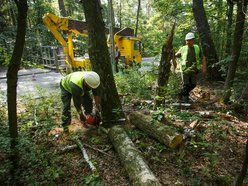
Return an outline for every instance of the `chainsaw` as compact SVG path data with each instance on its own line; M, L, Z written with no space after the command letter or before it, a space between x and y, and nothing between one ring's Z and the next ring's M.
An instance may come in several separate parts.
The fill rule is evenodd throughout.
M86 123L90 125L95 125L93 126L99 127L99 126L101 122L101 117L99 113L97 111L96 113L88 115L87 117L86 115Z
M102 120L102 111L100 106L100 111L98 112L96 112L93 114L86 116L86 123L89 125L93 125L97 127L98 127L103 123L109 123L107 122L113 123L111 122L119 123L119 122L121 123L126 121L126 119L124 118L119 119L115 120Z

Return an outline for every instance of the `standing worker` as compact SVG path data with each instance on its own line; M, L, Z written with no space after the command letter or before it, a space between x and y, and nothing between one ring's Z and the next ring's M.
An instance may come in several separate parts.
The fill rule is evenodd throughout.
M99 75L95 72L91 71L86 71L84 72L80 71L78 72L74 72L62 78L60 83L61 93L61 99L63 103L62 120L62 125L64 129L65 132L68 132L68 126L70 125L71 121L71 98L73 99L74 105L80 117L81 122L85 125L86 119L91 115L93 108L93 101L91 97L90 96L89 92L91 89L94 96L95 104L96 108L95 109L97 113L99 111L100 103L100 99L99 92L98 88L100 84L100 79ZM84 107L84 113L83 113L81 105Z
M120 56L120 52L117 45L115 45L115 69L117 74L119 72L118 65L119 60Z
M206 71L206 63L205 58L202 53L200 47L194 43L195 36L194 33L191 32L187 33L185 38L186 44L185 46L181 47L175 56L179 58L181 58L181 60L178 64L180 65L180 69L183 85L183 86L179 95L179 100L188 103L189 101L189 97L190 91L191 91L196 87L197 77L198 72L202 69L203 73L207 72Z

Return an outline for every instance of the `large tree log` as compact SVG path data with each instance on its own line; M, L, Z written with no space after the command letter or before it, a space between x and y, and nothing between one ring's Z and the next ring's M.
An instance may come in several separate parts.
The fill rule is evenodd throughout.
M129 176L130 181L132 185L139 186L159 186L161 185L148 166L144 161L139 150L136 148L126 133L124 129L120 126L116 125L111 128L109 132L109 137L114 147L118 153L123 164Z
M153 121L151 117L147 116L144 115L138 112L134 112L129 115L130 122L140 129L156 139L167 146L171 147L169 148L174 148L178 146L182 141L183 139L183 135L177 133L176 130L169 126L168 126L156 121Z

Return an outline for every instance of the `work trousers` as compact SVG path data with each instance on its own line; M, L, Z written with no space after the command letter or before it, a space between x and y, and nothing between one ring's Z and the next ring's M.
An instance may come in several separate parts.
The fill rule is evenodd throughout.
M183 85L183 86L181 90L180 95L181 96L184 98L188 98L189 96L190 91L192 91L196 86L197 75L195 74L190 75L184 74L183 75L183 79L182 77Z
M68 127L70 125L71 121L71 104L72 94L64 89L62 85L60 85L61 91L61 99L63 104L62 117L62 123L61 123L64 128ZM84 109L84 113L87 115L91 114L93 109L93 101L88 91L85 91L84 95L82 97L81 95L81 100L79 100Z

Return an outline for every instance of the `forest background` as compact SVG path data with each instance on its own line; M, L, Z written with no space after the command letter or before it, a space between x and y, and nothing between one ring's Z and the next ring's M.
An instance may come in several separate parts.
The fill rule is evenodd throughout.
M247 16L246 11L247 5L247 1L194 1L164 1L160 0L136 1L113 1L115 26L135 28L136 33L143 41L143 57L156 56L160 60L161 49L170 33L174 23L176 23L175 33L173 43L175 51L185 43L184 38L189 31L197 33L196 43L204 43L204 36L201 32L201 23L204 23L204 17L199 16L195 16L197 13L193 7L206 14L208 28L205 30L210 37L211 52L205 51L209 61L208 68L211 73L216 75L216 80L226 81L223 85L224 92L222 92L224 101L240 102L246 107L248 93L247 74L247 43L247 24L244 20ZM68 16L74 19L85 20L82 4L78 1L67 0L61 1L42 1L38 0L34 1L29 0L28 5L26 41L21 62L21 68L33 67L40 64L40 45L58 45L56 40L43 24L41 19L44 14L48 12ZM9 64L14 49L17 21L17 8L15 2L19 1L2 0L0 13L1 17L0 22L0 62L3 67ZM76 42L75 49L78 53L87 51L87 38L82 38L78 36L75 41ZM102 13L105 25L109 25L108 16L108 7L107 2L102 1ZM135 88L140 91L135 95L139 98L148 96L144 89L145 85L138 88L130 87L131 92L135 92ZM213 48L215 53L213 64L208 53L212 54ZM204 6L194 6L203 3ZM51 103L53 100L46 100ZM200 22L196 19L200 17ZM80 41L85 41L83 45ZM133 79L133 83L138 79ZM59 174L56 170L54 174ZM241 19L237 18L241 15ZM119 85L122 83L120 79Z

